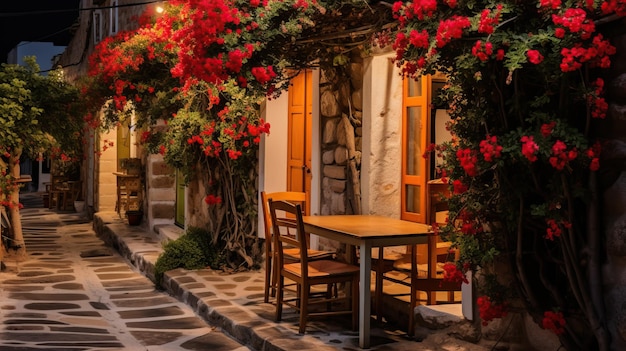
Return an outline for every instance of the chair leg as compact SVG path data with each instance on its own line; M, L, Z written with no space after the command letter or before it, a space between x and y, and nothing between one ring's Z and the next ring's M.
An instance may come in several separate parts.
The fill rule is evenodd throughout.
M278 261L277 261L275 256L272 256L272 263L271 267L272 273L272 280L270 294L271 298L276 296L277 288L277 284L279 277L279 272Z
M326 305L326 309L327 311L331 311L332 309L332 304L330 300L330 299L334 297L333 294L333 288L334 284L330 283L331 284L327 284L327 288L325 297L329 300Z
M351 297L352 313L352 327L353 331L358 330L359 320L359 281L358 277L351 281L352 299ZM369 316L365 316L364 318L369 318Z
M266 303L270 302L269 301L270 290L272 289L275 283L272 273L273 273L272 264L273 259L272 261L271 253L267 249L266 252L266 258L265 268L266 270L265 275L265 279L264 302ZM275 290L272 291L275 293Z
M299 322L299 333L304 334L306 330L306 326L308 315L308 299L310 288L308 287L300 287L299 290L300 315Z
M435 305L436 303L436 292L432 291L428 291L426 292L427 298L427 302L426 300L427 305Z
M301 306L302 299L300 298L299 298L301 293L303 290L302 286L301 284L297 284L296 289L296 296L298 296L298 298L296 301L296 306L297 308L301 308L302 304Z
M280 322L282 318L283 293L284 285L284 277L280 276L277 283L278 285L276 291L276 314L275 318L276 322Z

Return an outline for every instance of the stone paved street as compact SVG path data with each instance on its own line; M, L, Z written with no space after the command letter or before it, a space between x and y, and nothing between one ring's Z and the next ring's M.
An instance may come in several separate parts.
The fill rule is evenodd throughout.
M28 259L16 263L10 256L5 257L6 270L0 273L0 351L58 350L250 350L195 315L189 307L163 292L155 290L153 283L130 265L113 249L105 245L95 234L92 228L92 222L74 213L57 213L40 207L28 208L28 204L22 212Z
M264 273L261 269L230 274L209 269L192 270L176 269L166 273L164 279L165 293L154 289L154 264L162 249L162 241L171 239L171 235L158 234L141 226L130 226L114 212L97 212L92 221L73 213L43 209L40 194L26 193L20 198L26 207L22 212L28 259L19 263L5 256L6 270L0 273L0 351L25 351L44 350L67 351L149 350L160 351L181 350L338 351L358 350L358 334L347 327L350 321L339 318L317 320L307 323L307 334L298 334L298 313L286 308L281 322L274 322L274 304L263 302ZM408 337L406 331L387 323L372 323L371 351L483 351L494 349L459 340L457 336L467 333L469 325L453 314L437 312L428 307L422 317L426 325L416 327L416 337ZM391 304L385 303L386 315L406 316L406 304L391 298Z

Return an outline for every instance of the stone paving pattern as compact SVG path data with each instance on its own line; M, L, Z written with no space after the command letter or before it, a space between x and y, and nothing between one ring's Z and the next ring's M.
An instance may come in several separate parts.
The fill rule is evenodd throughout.
M337 318L330 320L315 320L308 323L306 335L299 334L297 313L285 307L282 322L274 322L274 305L263 302L263 271L249 271L229 274L209 269L191 271L178 269L165 273L164 284L166 294L153 288L154 264L162 249L162 237L140 226L129 226L114 212L98 212L92 222L73 213L57 213L43 209L25 209L23 213L29 259L15 264L7 260L8 270L0 274L0 319L4 328L0 333L0 351L35 350L256 350L264 351L285 350L358 350L358 332L349 330L350 321ZM453 335L468 334L469 324L445 315L432 318L440 321L427 328L418 325L415 337L409 338L405 332L389 323L378 324L372 320L371 350L484 351L488 348L458 339ZM392 313L407 313L408 305L385 306L396 309Z
M96 236L90 220L73 213L57 213L41 208L27 208L21 211L28 257L18 263L9 256L5 257L6 270L0 273L0 351L58 350L198 350L241 351L250 349L210 325L194 313L189 307L163 291L156 290L153 282L128 264L126 260Z
M258 270L230 274L208 269L197 270L176 269L165 273L164 288L171 294L194 309L199 316L255 350L269 351L280 350L315 350L319 351L358 350L358 332L349 330L350 320L335 317L331 320L315 320L308 322L305 335L298 334L298 314L289 308L284 308L282 321L277 324L274 320L275 305L263 302L264 271ZM429 321L423 321L428 327L416 326L416 337L410 338L405 331L387 323L379 324L372 320L371 350L379 351L394 350L408 350L485 351L489 348L458 339L450 335L460 334L465 335L472 334L470 325L447 313L439 314L435 312ZM149 277L154 280L154 263L162 249L159 235L138 227L131 227L122 222L115 212L98 212L94 218L94 228L103 240L125 254L128 259ZM396 313L408 313L408 303L402 303L398 306L385 305L385 308L394 308Z

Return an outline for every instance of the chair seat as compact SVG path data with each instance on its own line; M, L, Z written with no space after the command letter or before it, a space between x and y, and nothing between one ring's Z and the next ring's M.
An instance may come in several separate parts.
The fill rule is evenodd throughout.
M406 246L395 246L391 247L383 247L383 261L394 261L400 259L404 257L407 251ZM371 254L372 260L378 260L381 248L377 247L371 248ZM360 256L358 251L356 256Z
M359 267L341 262L332 260L318 260L314 261L310 261L308 265L308 273L309 277L321 277L333 275L343 275L341 274L350 275L359 271ZM284 265L284 269L292 274L299 276L301 275L301 264L298 262Z
M334 256L334 252L310 249L308 249L307 254L310 260L315 260L323 258L330 258ZM284 258L291 258L295 260L299 260L300 256L300 250L297 248L284 248L283 252L286 257Z
M403 260L399 260L395 262L393 266L395 270L403 272L407 272L407 276L410 275L411 267L411 263ZM428 264L418 264L417 269L418 279L426 279L428 276ZM443 270L444 263L438 262L436 266L436 278L443 278L444 268Z

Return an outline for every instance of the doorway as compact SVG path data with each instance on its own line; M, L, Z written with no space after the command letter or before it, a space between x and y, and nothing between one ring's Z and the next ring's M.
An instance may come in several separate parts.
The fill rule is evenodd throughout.
M312 90L312 70L305 70L293 78L289 89L288 116L287 170L287 191L294 191L305 192L307 195L305 213L310 214L311 192L311 181L312 177L311 168L311 153L312 145L311 141L312 129L312 103L313 99Z

